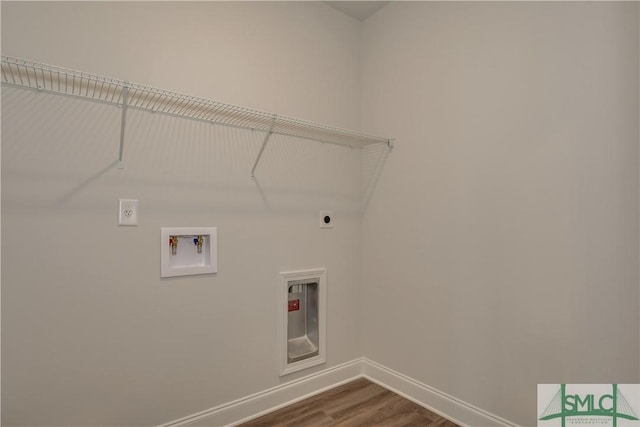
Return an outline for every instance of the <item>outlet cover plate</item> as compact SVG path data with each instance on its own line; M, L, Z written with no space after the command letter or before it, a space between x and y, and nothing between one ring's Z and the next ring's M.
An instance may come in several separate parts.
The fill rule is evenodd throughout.
M119 199L119 225L124 226L137 226L138 204L138 200L134 199Z

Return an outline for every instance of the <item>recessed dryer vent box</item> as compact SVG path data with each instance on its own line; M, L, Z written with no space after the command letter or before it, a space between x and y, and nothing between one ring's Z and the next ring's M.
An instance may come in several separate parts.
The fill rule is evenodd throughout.
M170 277L217 273L217 227L161 227L161 277Z
M317 365L326 363L326 269L321 269L285 272L281 273L279 309L280 313L279 339L281 376Z

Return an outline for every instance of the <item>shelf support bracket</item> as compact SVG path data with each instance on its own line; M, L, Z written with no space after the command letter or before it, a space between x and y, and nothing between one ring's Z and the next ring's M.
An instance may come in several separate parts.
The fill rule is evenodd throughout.
M122 102L121 109L122 107L121 122L120 138L119 155L119 170L124 168L123 162L124 146L124 142L126 122L126 116L128 104L128 97L129 87L124 85L122 92Z
M250 178L255 181L255 170L260 160L266 146L270 138L273 133L273 129L275 124L276 117L275 116L272 118L272 122L263 142L256 159L251 170L251 173Z

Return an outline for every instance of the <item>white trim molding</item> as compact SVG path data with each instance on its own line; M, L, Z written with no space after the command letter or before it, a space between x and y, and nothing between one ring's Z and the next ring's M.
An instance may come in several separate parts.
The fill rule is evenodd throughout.
M158 427L165 427L226 426L228 427L243 423L335 387L362 377L362 370L361 359L359 358L265 390L173 421Z
M504 427L511 426L518 427L516 424L445 393L368 359L362 357L362 368L364 377L437 414L448 419L461 426Z
M163 424L158 427L170 427L223 426L230 427L246 422L356 379L364 377L437 414L446 418L463 427L519 427L514 423L507 420L377 363L366 358L359 358L230 402Z

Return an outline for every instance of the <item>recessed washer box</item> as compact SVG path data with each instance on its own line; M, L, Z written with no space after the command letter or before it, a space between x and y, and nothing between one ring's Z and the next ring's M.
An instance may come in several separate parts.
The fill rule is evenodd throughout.
M161 227L161 277L169 277L217 273L217 227Z

